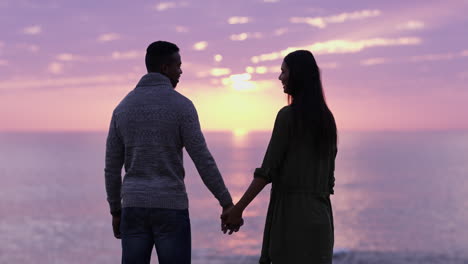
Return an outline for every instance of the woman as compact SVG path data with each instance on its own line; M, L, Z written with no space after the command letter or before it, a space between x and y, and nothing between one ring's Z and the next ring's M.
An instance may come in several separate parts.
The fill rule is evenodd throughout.
M287 55L282 64L279 79L283 85L284 92L288 94L289 105L281 109L277 116L269 145L261 167L255 170L253 181L241 199L232 209L221 216L223 231L237 232L242 223L242 213L247 206L268 183L273 183L265 228L260 263L272 263L277 264L332 263L334 237L333 218L330 200L334 185L334 164L337 151L337 130L333 115L327 106L324 98L319 69L311 52L304 50L297 50Z

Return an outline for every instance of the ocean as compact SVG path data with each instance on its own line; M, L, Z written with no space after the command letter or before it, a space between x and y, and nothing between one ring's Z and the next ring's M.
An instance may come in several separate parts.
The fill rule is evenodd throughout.
M343 132L339 134L339 148L336 164L336 186L332 201L335 223L335 263L468 263L468 131L451 132ZM104 173L105 133L0 133L0 263L120 263L120 240L113 238L104 185ZM222 210L213 196L203 184L189 156L185 152L186 184L190 202L193 263L257 263L271 186L266 187L247 209L244 216L245 224L240 231L231 236L221 234L219 217ZM234 199L238 200L250 183L254 169L261 164L270 136L270 132L254 132L239 136L228 132L209 132L205 136L210 150ZM157 253L153 252L152 263L157 263Z

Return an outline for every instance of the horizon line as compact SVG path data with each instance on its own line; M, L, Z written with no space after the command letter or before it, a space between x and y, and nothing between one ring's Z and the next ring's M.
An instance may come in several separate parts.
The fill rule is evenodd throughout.
M436 129L342 129L338 130L338 134L341 132L468 132L468 128L438 128ZM43 134L50 133L50 134L57 133L107 133L107 130L0 130L0 134L12 134L43 133ZM237 130L223 129L216 129L214 130L210 129L202 130L203 133L230 133L235 134ZM271 133L273 129L267 130L256 129L252 130L242 129L245 134L254 133L264 133L268 132Z

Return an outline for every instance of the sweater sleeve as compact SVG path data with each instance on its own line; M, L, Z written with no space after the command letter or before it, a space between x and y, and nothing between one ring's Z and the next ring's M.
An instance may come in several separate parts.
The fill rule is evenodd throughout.
M290 118L287 113L288 109L285 107L279 111L276 118L271 138L261 167L256 169L254 173L254 177L259 177L264 178L268 183L272 182L272 174L277 173L282 164L285 157L288 145L288 141L290 128Z
M197 112L193 104L190 101L190 103L182 115L181 123L180 127L182 140L184 147L193 161L202 180L207 187L220 203L220 205L224 207L232 203L232 198L225 184L214 159L208 149L202 132L201 130Z
M105 184L107 195L107 200L109 204L111 213L117 212L121 210L121 188L122 182L121 173L122 167L124 163L125 149L123 141L119 135L115 120L115 116L113 114L110 126L106 144L105 169Z

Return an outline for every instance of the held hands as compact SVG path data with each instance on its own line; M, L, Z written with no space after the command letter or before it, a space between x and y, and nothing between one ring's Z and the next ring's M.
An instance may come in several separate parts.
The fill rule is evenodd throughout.
M239 207L231 205L231 206L224 208L223 207L223 212L221 216L222 223L221 224L221 229L225 235L229 230L229 235L230 235L234 232L238 232L240 228L244 223L243 219L242 218L242 211Z

